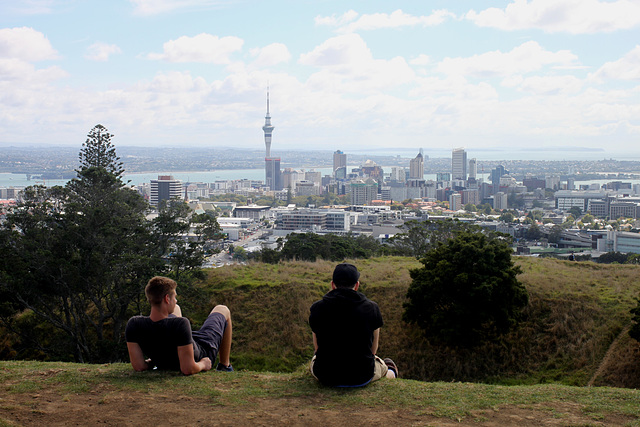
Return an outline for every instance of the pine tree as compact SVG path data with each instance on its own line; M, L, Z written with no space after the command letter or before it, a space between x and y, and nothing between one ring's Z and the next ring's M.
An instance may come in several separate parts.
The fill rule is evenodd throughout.
M87 140L83 143L82 148L79 154L79 159L81 170L84 170L93 167L103 168L116 177L121 178L124 172L123 165L116 153L116 149L111 142L111 138L113 137L103 125L97 123L87 136Z

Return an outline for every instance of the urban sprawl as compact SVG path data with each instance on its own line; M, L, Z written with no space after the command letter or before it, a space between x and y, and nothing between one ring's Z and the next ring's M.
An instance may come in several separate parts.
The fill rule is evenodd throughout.
M627 174L632 180L605 180L615 174L602 174L603 182L576 181L581 172L571 165L565 173L512 173L502 164L492 163L492 169L478 173L478 161L463 148L453 148L449 165L437 172L425 174L425 164L430 158L420 149L414 159L394 157L395 166L383 167L369 159L354 167L348 166L347 154L340 150L334 151L331 172L323 175L320 171L281 167L281 158L272 156L271 143L274 127L271 122L267 92L267 111L263 129L266 151L264 161L264 180L248 179L216 180L212 182L184 182L167 173L135 187L149 202L153 211L165 200L184 199L195 212L215 211L228 243L243 244L248 251L275 246L290 233L302 232L369 235L383 243L402 231L406 221L443 220L464 221L513 236L517 253L525 254L553 253L558 256L569 256L582 252L594 257L606 252L640 253L640 235L637 223L640 213L640 180L636 174ZM3 213L20 199L21 187L0 187L0 201ZM237 200L222 200L224 195L242 196Z

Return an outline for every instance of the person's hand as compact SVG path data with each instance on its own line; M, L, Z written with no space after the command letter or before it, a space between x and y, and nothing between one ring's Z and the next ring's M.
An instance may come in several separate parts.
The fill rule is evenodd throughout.
M207 371L211 369L212 367L212 362L210 358L206 357L205 357L200 361L203 365L203 371Z

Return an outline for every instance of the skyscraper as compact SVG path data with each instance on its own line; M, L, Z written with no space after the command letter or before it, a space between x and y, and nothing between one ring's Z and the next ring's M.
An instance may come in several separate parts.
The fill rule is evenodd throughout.
M333 155L333 171L334 177L338 178L336 171L340 168L345 168L345 173L346 171L347 155L340 150L336 150ZM344 179L344 176L340 177Z
M376 198L378 189L378 185L375 181L371 179L367 179L367 181L360 180L350 183L351 203L353 205L370 205L372 201Z
M421 148L419 152L415 158L410 160L410 164L409 179L424 179L424 160Z
M271 120L269 108L269 91L267 88L267 107L264 126L262 128L264 132L265 143L266 149L266 158L270 158L272 153L270 153L272 133L275 127L271 125Z
M462 148L452 149L452 179L457 180L455 179L467 180L467 156L465 150Z
M278 191L283 189L282 174L280 168L280 158L265 158L265 185L272 191Z
M182 182L179 180L175 180L173 176L169 175L160 175L157 180L151 180L150 191L150 204L155 207L159 207L163 201L167 201L173 199L178 199L182 198Z
M469 160L469 171L468 169L469 174L468 175L469 179L476 179L477 177L477 162L476 158L473 158Z
M508 173L502 165L498 165L496 168L491 171L491 178L493 193L494 195L500 192L500 178Z

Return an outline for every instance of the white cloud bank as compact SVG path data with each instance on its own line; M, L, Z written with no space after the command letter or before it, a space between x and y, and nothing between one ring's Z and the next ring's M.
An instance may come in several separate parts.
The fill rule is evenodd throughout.
M437 65L437 71L449 75L461 75L485 78L507 76L537 71L548 65L568 65L575 64L578 60L577 56L566 50L551 52L542 48L536 41L528 41L508 52L493 51L462 58L446 58Z
M286 46L281 43L273 43L263 48L255 48L250 50L251 55L256 58L253 65L257 67L268 67L287 62L291 59L291 54Z
M356 12L351 10L340 16L332 16L328 17L316 16L315 21L316 25L320 25L337 27L338 32L343 33L390 28L421 26L425 27L438 25L443 23L448 19L455 18L455 15L445 10L439 10L433 11L430 15L416 16L406 13L399 9L389 14L385 13L365 14L361 16Z
M515 0L503 9L499 8L490 8L477 12L471 10L465 15L467 19L482 27L490 27L508 31L530 29L539 29L549 33L565 32L571 34L587 34L630 29L640 26L640 2L633 0L604 1L596 0Z
M243 39L233 36L220 37L204 33L192 37L182 36L177 39L164 43L163 48L163 53L152 53L147 55L147 58L153 60L163 60L174 63L185 63L189 62L202 63L225 64L231 63L230 55L235 52L240 51L244 43Z
M637 46L623 57L616 61L606 63L595 73L590 77L600 82L608 79L623 80L636 81L640 82L640 45L635 45Z
M58 54L49 41L42 33L27 27L22 27L18 28L8 28L0 29L0 58L10 58L30 62L53 60L58 58Z

